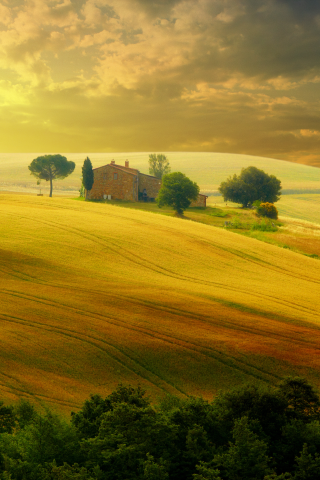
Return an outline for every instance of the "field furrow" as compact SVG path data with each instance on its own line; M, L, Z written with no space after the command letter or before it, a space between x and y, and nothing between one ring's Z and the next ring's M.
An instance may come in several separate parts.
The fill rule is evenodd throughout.
M154 400L167 393L179 395L201 395L210 399L219 390L248 381L273 384L287 374L302 374L319 384L320 358L320 274L317 262L297 254L216 228L178 219L104 205L78 203L68 200L11 196L1 198L0 210L3 220L0 229L0 360L1 364L0 389L3 398L13 401L23 396L41 405L51 404L58 410L69 411L78 407L90 393L108 394L119 382L141 384Z

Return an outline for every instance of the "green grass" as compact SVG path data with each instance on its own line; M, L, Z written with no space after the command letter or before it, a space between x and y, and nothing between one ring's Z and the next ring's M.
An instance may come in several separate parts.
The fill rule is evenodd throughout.
M259 223L259 221L253 222L253 224L251 226L251 230L253 231L260 230L258 231L269 232L277 232L278 230L278 226L277 226L275 221L266 220L262 219Z
M292 194L288 195L282 195L280 199L276 204L276 206L280 216L290 217L313 222L320 224L320 194ZM225 207L226 205L222 197L210 196L207 200L207 205L211 207ZM227 201L227 206L237 208L240 206Z
M209 215L217 217L222 217L220 218L228 217L228 212L226 212L221 209L215 208L211 208Z

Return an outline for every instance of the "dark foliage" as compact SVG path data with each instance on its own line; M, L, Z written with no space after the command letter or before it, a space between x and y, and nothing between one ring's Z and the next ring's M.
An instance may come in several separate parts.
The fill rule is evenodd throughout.
M138 407L146 407L150 405L148 399L144 398L145 392L140 387L134 388L130 386L124 386L120 383L116 390L104 400L100 395L91 395L90 400L86 400L82 410L77 413L72 412L72 423L77 429L78 433L81 438L92 438L98 436L99 430L104 413L112 411L117 404L124 403L137 406Z
M315 390L304 378L287 378L274 389L262 389L250 385L222 394L211 403L199 398L182 399L168 396L158 406L153 407L142 389L121 385L110 395L104 399L98 395L92 395L79 412L73 414L70 424L48 411L39 415L28 402L22 401L14 408L0 405L0 480L221 480L318 480L320 476L320 424L319 397Z
M219 189L218 189L223 196L225 201L230 201L241 204L244 207L252 205L254 201L257 201L274 203L280 199L281 183L274 175L269 175L263 171L256 168L256 167L251 166L241 170L240 175L233 175L233 177L229 177L226 181L221 183Z
M84 161L84 163L82 169L82 183L86 191L86 199L87 197L87 192L91 190L94 182L94 175L91 161L88 156Z
M12 433L13 429L15 425L15 421L16 417L15 416L13 407L3 405L5 404L1 400L0 403L0 433L5 433L3 432Z

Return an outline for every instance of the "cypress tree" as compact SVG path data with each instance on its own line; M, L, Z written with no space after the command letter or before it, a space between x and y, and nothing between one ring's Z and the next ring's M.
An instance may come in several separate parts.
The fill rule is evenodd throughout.
M84 163L82 169L82 182L85 189L85 199L87 199L87 194L92 188L94 182L94 178L91 160L90 160L88 156L84 161Z

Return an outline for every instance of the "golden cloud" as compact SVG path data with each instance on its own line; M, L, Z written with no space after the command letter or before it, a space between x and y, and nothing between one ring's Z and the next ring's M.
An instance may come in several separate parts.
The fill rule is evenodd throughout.
M0 9L0 67L3 73L0 89L1 115L7 118L4 128L8 133L1 146L2 150L14 151L18 145L10 145L12 131L21 138L19 150L47 151L53 143L62 150L160 150L181 149L218 150L294 159L295 151L299 160L308 159L314 163L317 156L320 111L319 104L320 68L318 58L320 6L314 2L303 10L298 2L282 0L268 2L243 0L121 0L109 3L104 0L16 0L2 2Z

